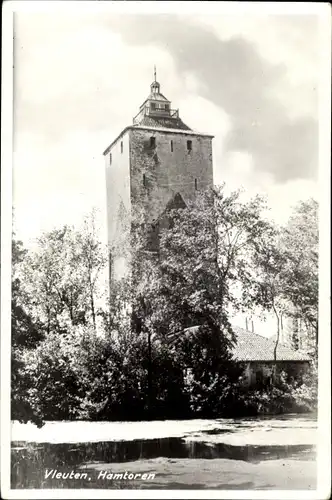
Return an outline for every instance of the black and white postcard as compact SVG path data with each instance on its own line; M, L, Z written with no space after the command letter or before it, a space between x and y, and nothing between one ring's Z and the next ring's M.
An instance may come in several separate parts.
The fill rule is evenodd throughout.
M108 1L62 2L11 1L3 3L1 281L1 493L3 498L275 498L324 500L330 496L330 201L331 21L328 3Z

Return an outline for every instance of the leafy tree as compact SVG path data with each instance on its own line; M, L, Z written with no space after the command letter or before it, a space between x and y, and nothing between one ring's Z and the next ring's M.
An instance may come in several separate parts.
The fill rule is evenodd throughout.
M56 333L47 333L44 338L35 349L24 352L23 357L25 365L25 372L31 383L26 393L27 400L41 420L71 420L81 416L81 405L85 393L81 375L81 366L82 360L81 347L84 337L80 328L76 326L67 333L60 335Z
M188 348L182 339L184 330L193 331L192 327L198 327L203 334L199 342L195 341L191 349L197 355L192 358L186 356L182 357L184 369L191 367L195 385L215 396L217 390L226 390L226 380L238 380L239 373L231 373L231 360L230 353L235 340L229 320L229 306L240 307L237 290L239 282L243 275L248 259L247 255L264 234L267 224L261 215L265 207L264 200L258 197L246 203L240 200L240 191L225 196L223 187L198 195L195 201L185 207L166 211L159 220L159 252L148 252L150 248L145 246L147 227L143 226L140 236L135 232L137 246L131 245L134 249L132 257L132 303L134 320L133 325L137 332L146 334L148 349L148 359L150 359L151 345L158 339L167 343L170 336L177 336L176 346L179 353ZM216 355L206 356L207 351L211 353L211 348ZM207 399L204 411L210 406ZM154 380L152 370L149 377Z
M13 239L12 322L12 418L23 420L32 419L40 424L43 418L69 418L78 411L79 397L81 385L76 378L73 362L79 364L79 351L74 349L75 327L90 325L95 329L97 316L101 314L103 291L100 286L106 261L102 246L98 239L94 213L85 219L81 232L67 226L45 233L38 239L36 248L29 250L24 249L22 243ZM76 361L71 358L70 349L78 356ZM64 395L68 384L67 401ZM63 335L64 339L56 338L59 334ZM71 364L67 365L70 357Z
M25 302L32 316L42 322L48 334L55 331L62 333L66 332L71 325L83 325L92 324L96 329L96 315L99 314L101 293L100 282L106 263L106 254L103 250L102 244L98 241L94 215L84 221L82 231L77 231L68 226L45 233L38 239L36 249L30 251L25 257L23 271Z
M285 227L278 227L272 223L267 225L261 238L255 242L254 251L250 253L247 265L243 269L241 280L246 283L242 291L242 298L247 307L258 306L267 311L271 311L276 318L277 332L274 352L275 358L283 324L283 318L293 318L293 323L295 327L293 331L293 347L298 348L298 331L297 320L302 319L306 325L306 334L310 336L310 331L314 331L317 343L318 333L318 243L317 204L313 199L299 204Z
M243 367L233 361L231 353L224 339L228 332L219 334L205 327L199 326L186 329L178 335L170 336L170 345L174 347L174 352L179 358L185 374L185 390L187 395L190 409L193 415L209 418L224 415L231 416L235 409L243 372Z
M275 349L276 354L284 317L293 319L293 347L298 348L298 320L302 320L306 326L306 334L310 344L310 336L315 338L317 348L318 328L318 243L317 204L313 199L299 204L285 227L278 227L272 223L257 242L243 273L243 279L247 284L243 292L243 296L248 306L259 306L266 311L272 311L276 318L277 330Z
M111 283L107 308L102 286L107 255L99 241L94 214L85 221L80 232L66 226L42 235L35 250L27 252L18 241L13 243L13 259L14 263L12 324L13 328L13 418L42 420L83 418L102 419L179 418L195 415L211 417L268 406L268 395L252 395L247 407L245 391L241 386L241 367L232 361L232 347L235 341L229 318L229 308L242 309L258 306L275 313L278 326L275 358L283 314L299 315L315 328L317 276L317 245L314 204L302 204L286 228L278 228L264 219L265 202L260 196L244 203L240 198L240 191L226 195L223 186L198 195L195 201L175 208L170 205L154 225L152 238L148 221L137 216L131 236L131 272L119 281ZM303 384L294 391L288 382L275 391L275 398L287 390L285 407L290 408L295 397L306 403L309 393ZM300 237L302 249L296 248Z
M86 394L82 407L85 414L91 418L101 420L105 419L109 420L126 419L133 420L157 418L169 418L183 416L183 410L186 410L181 366L171 350L157 343L152 344L151 363L154 372L158 375L154 381L153 390L153 399L149 393L148 370L148 364L149 360L147 351L148 347L144 336L130 333L123 335L113 332L100 337L91 332L87 339L82 352L82 371L81 378L86 388Z
M21 269L23 261L27 254L27 250L23 246L23 242L13 239L12 242L12 312L11 316L12 336L12 347L33 347L42 339L42 334L41 325L34 322L24 307L24 298L22 295L22 280Z
M105 249L99 239L99 235L96 217L96 212L94 209L89 216L84 219L82 230L77 232L74 239L75 243L76 255L77 260L80 265L81 269L82 284L88 299L90 307L90 312L93 326L96 330L96 318L102 311L100 300L104 306L103 298L105 291L101 285L102 276L105 272L107 261L107 255Z
M318 247L319 242L318 237L318 203L313 199L309 199L298 204L283 231L282 243L285 255L285 264L287 271L285 282L285 295L293 307L288 313L296 319L303 320L306 326L307 336L313 331L313 338L317 349L318 337Z
M138 272L134 273L136 277L135 288L146 301L149 296L150 303L148 308L151 314L142 311L141 320L149 323L148 328L165 335L191 326L207 324L212 328L228 325L228 310L231 305L239 308L239 303L237 289L248 260L247 255L266 230L267 224L261 215L265 207L264 199L257 197L247 203L240 201L240 192L235 192L228 196L224 192L224 186L199 195L194 202L188 203L186 208L171 210L163 216L160 226L165 228L159 232L159 255L152 255L150 259L142 258L142 247L138 259ZM137 311L141 310L138 303Z
M37 414L36 410L33 406L29 404L27 396L31 381L26 372L26 367L23 356L25 351L34 349L43 338L43 331L41 325L37 322L33 320L24 307L24 302L21 289L21 283L20 268L27 252L20 240L12 239L12 293L11 316L11 415L13 419L25 422L30 420L40 425L41 421Z
M276 319L277 329L277 333L274 350L274 359L277 360L277 350L279 342L282 325L282 316L287 310L287 300L285 294L285 285L287 277L285 265L285 256L280 241L281 237L278 228L271 224L265 227L265 231L261 238L255 242L254 250L251 254L250 264L243 275L246 282L244 289L244 296L247 306L259 306L268 311L272 311Z
M73 253L74 248L71 228L65 226L61 229L56 229L41 236L37 241L37 247L29 252L26 256L23 269L25 303L29 309L32 316L43 323L46 333L57 331L66 331L65 325L70 322L74 322L82 316L83 311L79 300L84 292L77 274L78 274Z

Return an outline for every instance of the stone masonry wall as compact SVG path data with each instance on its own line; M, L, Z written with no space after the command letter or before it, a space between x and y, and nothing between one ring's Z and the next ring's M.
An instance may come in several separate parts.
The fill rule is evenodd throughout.
M169 132L149 130L130 129L130 173L131 200L133 216L141 210L146 216L148 221L154 220L164 209L167 203L178 191L185 201L194 198L197 191L204 190L213 185L212 148L212 141L210 137L198 136L176 132ZM155 147L150 146L150 137L155 137ZM191 141L191 152L187 147L187 141Z
M130 254L129 241L129 233L135 218L139 218L141 222L151 222L159 216L176 193L180 193L184 201L193 199L198 191L204 190L213 185L212 148L212 141L210 137L175 132L135 129L131 128L125 131L112 146L105 156L107 196L108 242L112 255L110 262L110 269L111 279L122 277L129 269ZM151 146L150 137L155 137L155 146ZM188 150L187 141L191 141L191 151Z
M128 241L128 233L130 229L130 215L131 209L130 186L130 166L129 143L129 136L128 131L120 137L105 156L106 178L107 200L108 241L109 247L112 252L112 256L110 264L110 270L113 277L122 277L127 270L128 264L127 262L129 253ZM110 161L110 155L112 155L112 159Z

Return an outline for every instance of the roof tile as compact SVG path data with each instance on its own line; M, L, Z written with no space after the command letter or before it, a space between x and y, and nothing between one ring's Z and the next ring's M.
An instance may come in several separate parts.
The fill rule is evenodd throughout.
M261 336L257 334L235 326L232 326L233 330L237 338L237 342L234 348L233 353L234 358L239 361L274 361L274 355L275 341L270 338ZM277 355L276 357L277 361L309 361L310 357L306 354L295 350L288 346L279 343L277 347Z
M232 325L233 331L236 337L236 343L233 349L233 358L240 362L258 361L263 362L269 362L274 361L274 352L275 342L273 339L248 331L236 326ZM279 343L277 347L277 352L276 361L310 361L311 359L309 355L300 351L297 351L288 346ZM169 343L175 345L180 338L184 336L195 336L199 331L199 326L195 326L184 329L184 331L169 335L168 340Z
M140 122L133 125L142 126L146 126L158 128L178 129L185 130L191 130L180 118L162 117L154 117L145 115Z

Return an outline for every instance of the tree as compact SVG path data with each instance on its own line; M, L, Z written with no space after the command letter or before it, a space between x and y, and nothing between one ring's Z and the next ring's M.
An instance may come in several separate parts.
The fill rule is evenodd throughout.
M278 227L272 222L266 226L264 233L260 239L255 242L254 251L249 255L248 265L243 268L242 279L246 284L243 290L243 297L247 307L260 306L263 310L273 312L276 318L277 332L274 354L276 359L277 348L280 338L280 333L283 327L283 317L293 318L293 347L298 348L298 318L305 322L309 336L311 331L315 332L316 344L318 336L318 245L317 204L313 199L304 202L300 202L285 227Z
M34 349L43 338L43 331L41 326L38 322L33 320L24 307L24 301L22 296L21 283L20 268L27 252L22 242L13 238L12 243L12 287L11 320L11 418L22 422L26 422L30 420L40 425L41 421L37 414L36 409L28 402L27 393L32 382L26 372L26 366L24 360L24 353L28 350Z
M82 354L82 344L84 340L84 331L80 325L69 329L67 333L60 335L56 332L46 333L44 338L35 349L27 350L22 355L25 366L25 373L30 382L29 386L26 391L26 398L40 420L69 420L81 417L81 406L85 393L85 387L81 376Z
M319 287L318 280L318 203L313 199L300 202L295 209L282 233L282 243L285 255L285 264L287 267L287 272L285 282L285 295L293 307L288 313L296 320L300 319L304 322L308 335L312 331L317 350L318 338L318 291Z
M194 358L182 357L185 369L189 363L197 380L196 387L208 387L213 395L217 389L222 392L221 379L225 390L227 377L231 379L231 350L235 340L229 320L229 306L240 307L237 289L248 260L247 254L261 238L267 226L262 216L265 205L263 198L257 197L245 203L240 200L240 191L227 196L223 186L207 192L199 194L194 202L188 203L186 207L167 210L156 223L160 226L158 252L148 252L147 241L148 229L143 224L140 238L135 230L135 237L140 243L132 253L132 304L134 316L133 328L138 332L146 335L149 353L151 349L151 341L167 342L170 337L177 337L176 349L182 352L184 331L191 333L198 327L202 335L195 345L198 350ZM211 365L211 356L206 357L205 353L211 349L215 352L214 361Z
M45 233L37 240L37 247L29 252L26 256L23 268L23 288L25 303L34 317L43 323L46 333L66 331L66 323L81 321L84 314L84 306L81 300L84 292L74 257L73 230L69 227L65 227Z
M11 318L12 336L12 346L17 348L22 347L26 347L30 348L35 346L43 337L42 332L41 325L33 321L31 317L25 309L24 298L22 292L22 276L20 271L24 260L28 252L23 246L23 242L13 239L12 242L12 310Z
M98 336L93 331L87 336L80 355L82 361L80 378L85 388L85 397L82 405L82 409L86 416L92 418L100 420L110 420L127 419L132 420L181 417L186 409L186 396L183 389L182 371L178 359L171 350L159 343L152 343L151 348L151 357L149 361L148 346L144 337L133 333L123 335L119 332L105 332L105 336ZM148 365L150 361L155 375L153 398L151 398L148 376L149 376Z
M97 315L102 316L103 291L100 285L106 262L106 255L98 238L94 213L86 218L81 231L68 226L42 234L38 240L36 248L29 250L24 249L22 243L13 240L12 326L12 418L23 421L32 420L40 424L43 418L70 418L74 415L78 415L82 387L74 364L80 365L80 352L75 343L80 325L97 329Z
M100 289L100 281L106 266L106 253L98 240L94 214L86 218L81 231L68 226L45 233L37 240L37 247L26 254L22 271L22 278L24 298L26 305L32 316L43 324L46 332L50 333L56 331L60 333L65 333L70 325L83 325L92 324L96 329L96 317L101 306L97 304L101 294Z
M226 327L231 335L228 319L230 306L239 307L238 288L248 261L248 252L252 251L255 243L259 241L267 227L267 223L262 216L265 205L263 198L257 197L245 203L240 200L240 191L234 192L227 196L224 192L224 185L196 196L196 200L182 209L173 209L167 214L168 222L160 234L159 255L153 280L149 278L150 293L153 306L154 316L149 318L160 333L172 333L191 326L207 324L212 328Z
M101 285L101 278L106 269L107 261L107 254L106 250L99 239L99 234L97 226L96 213L94 209L89 216L84 219L82 230L77 232L75 239L76 257L81 266L81 275L83 280L82 284L85 289L88 296L93 327L96 329L96 317L98 313L103 312L98 303L105 293Z
M242 276L245 283L243 290L243 296L246 307L259 306L267 311L272 311L276 319L277 329L277 333L274 350L274 360L277 360L277 350L280 338L280 334L282 326L282 316L288 309L287 298L285 292L285 285L287 278L287 274L285 264L285 254L280 243L281 239L280 230L272 223L265 226L264 232L259 240L255 241L254 248L250 256L250 262Z

